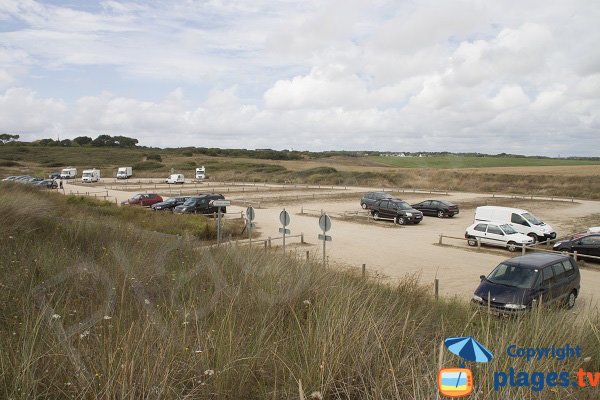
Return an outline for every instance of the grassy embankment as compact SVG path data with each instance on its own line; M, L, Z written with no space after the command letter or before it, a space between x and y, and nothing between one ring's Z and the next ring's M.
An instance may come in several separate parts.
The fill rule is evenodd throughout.
M593 172L585 176L500 173L485 171L485 167L502 166L509 167L595 165L600 163L595 161L523 158L467 157L427 157L419 158L379 157L385 162L403 162L402 168L363 166L359 169L347 170L348 157L342 160L334 158L300 161L281 161L199 156L187 151L170 150L81 148L68 148L25 146L0 146L0 159L17 165L0 167L0 174L5 175L24 173L45 175L61 166L74 165L80 170L93 167L102 169L102 177L112 177L119 165L133 165L135 177L165 177L172 168L191 177L196 166L205 165L211 179L259 182L280 182L397 188L508 193L530 195L600 199L600 175ZM145 159L156 154L161 156L162 162ZM468 170L473 167L481 167L481 170Z
M493 319L470 308L466 303L455 300L436 300L410 277L394 285L384 285L348 272L325 270L319 265L271 254L257 248L254 252L232 248L199 250L193 242L153 234L132 224L128 216L117 213L108 217L92 213L87 202L74 201L18 186L2 186L0 193L0 285L0 397L15 399L58 398L161 398L300 399L299 381L308 397L315 390L325 398L380 399L435 399L440 343L445 337L473 335L497 356L490 364L468 364L474 370L477 399L539 398L540 394L527 388L505 388L495 393L492 384L493 371L555 371L600 370L600 321L596 315L576 317L572 312L544 310L518 320ZM583 346L583 357L561 361L546 359L529 362L507 358L505 351L509 344L535 347L568 344ZM544 399L597 399L598 390L568 387L542 391ZM444 350L443 366L457 367L461 360Z

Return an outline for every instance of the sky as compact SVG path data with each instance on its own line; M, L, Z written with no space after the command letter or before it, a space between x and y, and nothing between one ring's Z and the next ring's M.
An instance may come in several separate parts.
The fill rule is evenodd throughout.
M308 150L448 151L558 156L600 156L600 2L587 0L419 1L391 0L226 0L184 1L66 0L62 1L0 0L0 132L20 135L23 140L108 134L136 137L144 146L173 147L182 146Z

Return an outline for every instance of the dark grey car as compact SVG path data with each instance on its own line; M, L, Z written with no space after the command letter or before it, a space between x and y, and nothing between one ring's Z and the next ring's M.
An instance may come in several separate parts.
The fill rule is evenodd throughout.
M384 199L390 199L394 198L390 193L382 192L366 192L362 197L360 202L362 209L372 209L372 206L378 201Z

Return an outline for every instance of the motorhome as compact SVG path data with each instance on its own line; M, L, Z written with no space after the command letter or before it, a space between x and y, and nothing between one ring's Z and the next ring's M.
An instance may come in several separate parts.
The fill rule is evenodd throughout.
M67 167L63 169L62 169L60 174L60 178L63 179L71 179L76 178L77 174L77 169L73 167Z
M131 177L132 175L132 167L119 167L117 172L116 177L118 179L127 179Z
M182 174L172 174L164 181L168 184L183 184L184 182L184 175Z
M493 222L509 224L518 232L530 236L535 242L539 241L543 241L556 238L556 233L552 227L540 220L527 210L515 208L492 206L482 206L476 208L475 215L475 221L488 222Z
M87 170L82 171L82 181L83 183L87 183L98 182L100 178L100 170L96 169L91 169Z
M205 171L206 173L204 165L203 167L196 168L195 179L199 181L200 181L204 180L206 176L205 173Z

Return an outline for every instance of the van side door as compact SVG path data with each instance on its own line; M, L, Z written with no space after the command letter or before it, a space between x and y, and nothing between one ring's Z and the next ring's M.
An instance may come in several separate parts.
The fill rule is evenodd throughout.
M566 274L566 271L561 261L551 266L553 270L555 282L551 290L553 299L557 301L567 296L570 290L569 285L569 280Z
M511 224L516 231L520 233L526 234L530 233L530 225L526 219L520 215L516 213L512 213L511 216Z
M552 266L548 266L542 269L542 277L540 289L540 296L541 294L543 304L550 304L554 301L552 290L555 282L553 269Z

